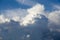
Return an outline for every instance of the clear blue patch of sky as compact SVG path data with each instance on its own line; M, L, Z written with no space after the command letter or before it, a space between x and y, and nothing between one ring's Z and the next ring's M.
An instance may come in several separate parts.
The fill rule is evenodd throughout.
M0 12L2 10L11 9L22 8L24 9L29 8L29 7L30 6L26 5L16 2L16 0L0 0Z
M26 5L16 2L16 0L0 0L0 12L1 10L12 9L23 8L24 9L32 7L27 5ZM60 0L31 0L31 1L42 4L45 6L45 11L52 11L53 9L52 4L56 4L60 5Z

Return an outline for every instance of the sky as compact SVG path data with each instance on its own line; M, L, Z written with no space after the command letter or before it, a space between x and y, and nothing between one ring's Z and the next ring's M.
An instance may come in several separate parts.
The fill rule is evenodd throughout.
M41 34L41 38L44 34L43 33L45 30L47 33L48 28L50 32L51 30L51 32L54 31L60 32L60 0L0 0L0 35L1 35L4 37L0 37L0 39L7 40L25 40L28 38L30 40L29 37L30 39L30 34L33 35L32 37L31 35L31 40L38 40L36 39L41 40L41 39L39 38ZM11 37L13 34L13 38L10 37L9 34L11 34ZM45 40L52 40L52 36L51 39L46 38L48 39ZM53 39L56 40L60 40L59 38L57 39ZM10 38L7 38L7 34L9 37ZM17 32L18 29L19 32ZM56 36L55 34L54 38ZM2 33L1 31L2 29ZM40 29L40 33L39 31ZM5 36L3 36L4 34ZM15 34L15 38L14 36ZM25 37L26 39L24 39ZM31 32L32 31L34 32ZM19 34L20 33L22 34ZM34 36L35 35L35 38ZM19 37L16 37L17 36ZM37 36L39 37L36 37ZM20 39L19 38L20 36Z
M46 10L52 10L52 6L55 5L59 5L60 4L60 0L25 0L25 2L21 0L0 0L0 10L13 9L22 8L26 9L31 7L37 3L42 4L45 6Z

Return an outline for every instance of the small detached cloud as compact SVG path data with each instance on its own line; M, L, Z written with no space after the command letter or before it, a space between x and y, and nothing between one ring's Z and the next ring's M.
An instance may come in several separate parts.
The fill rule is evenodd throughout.
M0 23L10 22L10 19L9 18L5 18L5 16L4 15L0 15Z

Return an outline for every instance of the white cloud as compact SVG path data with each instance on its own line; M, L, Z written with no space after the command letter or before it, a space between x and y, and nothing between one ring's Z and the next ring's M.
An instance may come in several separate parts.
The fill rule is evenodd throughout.
M29 9L27 9L27 10L29 14L25 17L24 18L22 22L21 21L21 25L24 25L25 26L29 24L32 24L36 21L33 19L39 16L41 18L38 14L42 14L44 10L44 6L40 4L36 4L36 5Z
M54 11L49 14L48 18L50 22L50 23L54 23L58 25L60 25L60 10L58 11Z
M19 9L7 10L2 11L2 13L5 18L10 18L8 19L13 20L19 22L20 22L22 18L26 16L28 14L26 10L27 9L20 9L19 7ZM4 21L4 18L3 19Z
M48 16L49 21L48 26L51 32L52 31L58 31L59 33L60 29L59 30L60 26L60 10L56 10L56 11L51 12Z
M21 20L19 16L16 16L11 19L15 21L20 21Z
M36 3L31 0L16 0L17 2L25 5L32 6L36 4Z
M29 38L31 36L29 34L25 37Z
M9 20L13 20L19 22L20 22L20 24L25 26L29 24L32 24L36 21L33 19L37 17L42 18L38 15L41 14L42 14L44 10L44 6L40 4L38 4L34 5L32 8L26 9L22 9L18 8L20 9L7 10L2 11L3 17L2 15L2 19L1 17L0 20L2 20L0 23L2 23L3 21L3 23Z
M0 23L10 22L10 19L6 18L5 17L4 15L0 15Z
M48 19L48 23L49 21L48 26L51 31L60 31L55 29L59 29L58 28L60 25L60 5L53 5L53 9L56 9L51 12L47 12L45 11L43 15L45 15Z

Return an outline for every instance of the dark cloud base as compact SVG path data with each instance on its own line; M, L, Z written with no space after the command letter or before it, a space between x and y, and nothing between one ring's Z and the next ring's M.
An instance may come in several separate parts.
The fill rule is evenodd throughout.
M34 24L30 25L30 24L27 26L21 26L20 27L19 22L16 22L12 20L10 21L12 22L8 23L0 24L0 39L3 40L60 40L60 32L54 31L50 31L48 27L48 20L45 16L41 15L42 17L42 19L36 18L35 17L36 22ZM27 35L30 35L30 37L27 37Z

